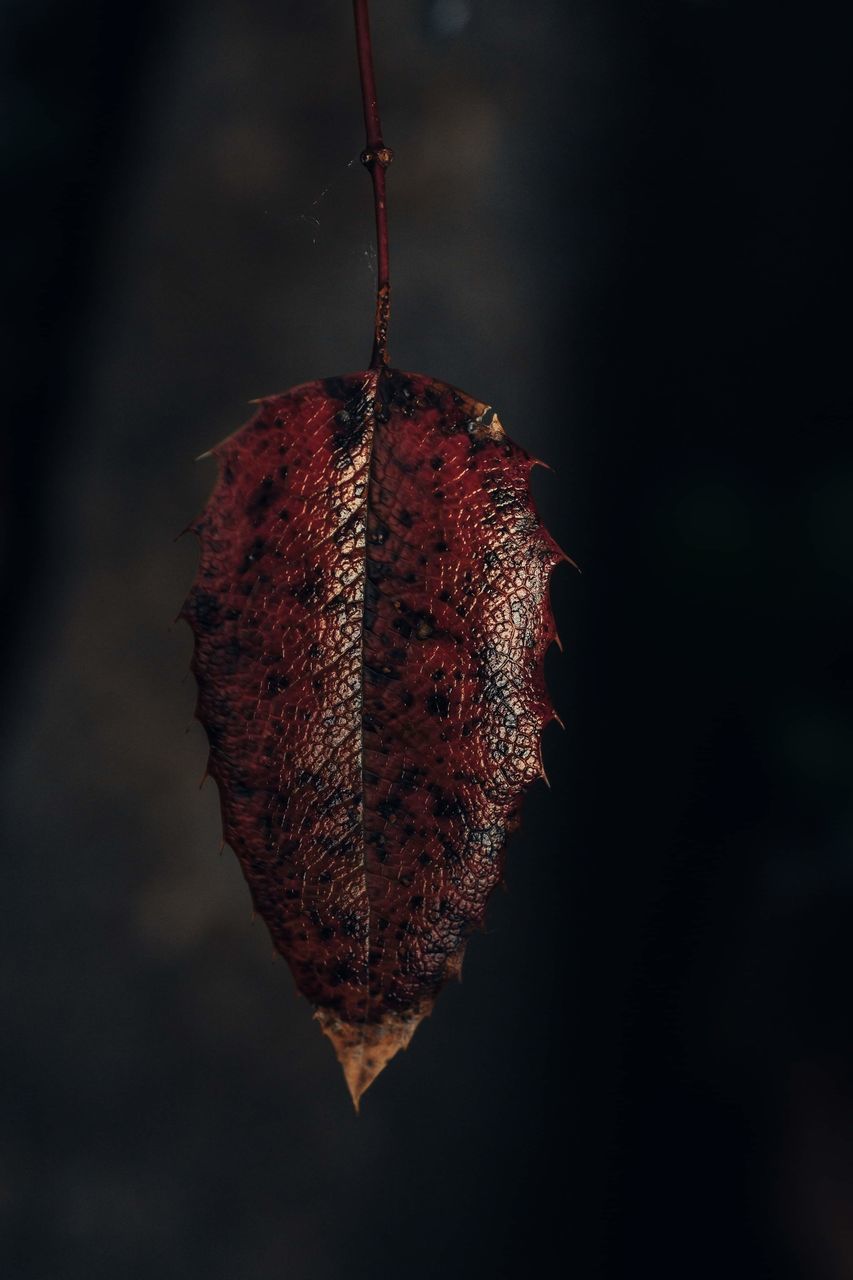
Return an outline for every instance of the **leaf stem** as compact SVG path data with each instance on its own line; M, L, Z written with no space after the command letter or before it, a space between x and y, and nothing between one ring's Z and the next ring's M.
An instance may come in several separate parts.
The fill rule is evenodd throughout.
M368 11L368 0L353 0L358 60L366 134L366 145L360 159L371 174L374 196L377 248L377 285L373 348L370 369L380 369L387 366L387 347L390 312L390 288L388 234L386 196L386 171L393 158L393 153L384 143L377 99Z

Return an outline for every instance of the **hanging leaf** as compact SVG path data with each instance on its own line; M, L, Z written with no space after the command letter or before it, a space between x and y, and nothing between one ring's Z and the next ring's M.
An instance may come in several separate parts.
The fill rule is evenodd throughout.
M547 589L552 568L564 556L539 522L528 486L533 459L508 439L493 409L436 380L388 368L387 337L390 302L385 180L392 153L383 143L373 78L366 0L353 0L368 145L362 158L373 179L377 226L377 299L370 370L317 382L262 400L254 419L213 451L219 463L219 483L194 528L202 543L200 570L183 611L196 637L193 665L199 688L198 713L210 741L209 771L219 784L225 836L241 862L256 907L338 1053L354 1102L413 1033L449 977L459 974L466 938L482 925L487 900L502 876L505 838L517 823L522 790L541 773L541 727L555 716L545 692L542 659L555 634Z
M220 482L195 528L203 543L200 571L184 610L196 633L194 668L199 686L199 713L210 737L210 771L220 786L226 839L241 861L257 909L333 1042L356 1100L393 1054L407 1043L447 977L458 972L467 935L482 924L486 901L501 877L506 833L516 824L521 790L541 773L540 728L553 716L543 683L543 654L554 637L547 582L561 552L539 523L528 488L532 459L508 439L492 409L420 375L370 371L314 383L262 401L254 419L217 449Z

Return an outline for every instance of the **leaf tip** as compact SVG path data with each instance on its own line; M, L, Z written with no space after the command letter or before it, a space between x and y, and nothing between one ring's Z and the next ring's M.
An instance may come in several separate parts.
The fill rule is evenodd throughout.
M425 1014L416 1010L404 1017L392 1016L375 1023L345 1023L329 1010L317 1009L314 1016L331 1042L343 1072L356 1112L360 1110L361 1097L396 1054L407 1048L416 1029Z

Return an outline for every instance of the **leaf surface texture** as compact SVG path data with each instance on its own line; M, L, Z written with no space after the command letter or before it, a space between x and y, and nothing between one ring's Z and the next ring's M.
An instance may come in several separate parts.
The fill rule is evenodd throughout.
M522 791L541 771L540 730L554 716L544 684L543 657L555 634L547 590L551 571L564 556L540 522L528 488L533 459L510 441L491 408L431 378L382 369L318 381L263 400L249 423L213 451L219 463L219 479L206 509L192 526L201 539L201 567L183 611L195 631L194 667L199 687L198 714L210 738L210 771L220 787L225 837L239 858L257 910L338 1052L354 1101L413 1032L447 979L458 973L466 940L483 922L487 899L501 879L506 834L517 824Z

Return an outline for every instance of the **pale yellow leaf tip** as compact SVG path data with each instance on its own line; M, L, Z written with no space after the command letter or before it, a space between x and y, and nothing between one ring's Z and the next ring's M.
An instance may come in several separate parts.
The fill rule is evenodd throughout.
M314 1016L331 1042L341 1066L357 1113L361 1097L394 1056L401 1050L406 1049L424 1014L415 1011L406 1017L388 1017L377 1023L349 1023L341 1020L329 1010L317 1009Z

